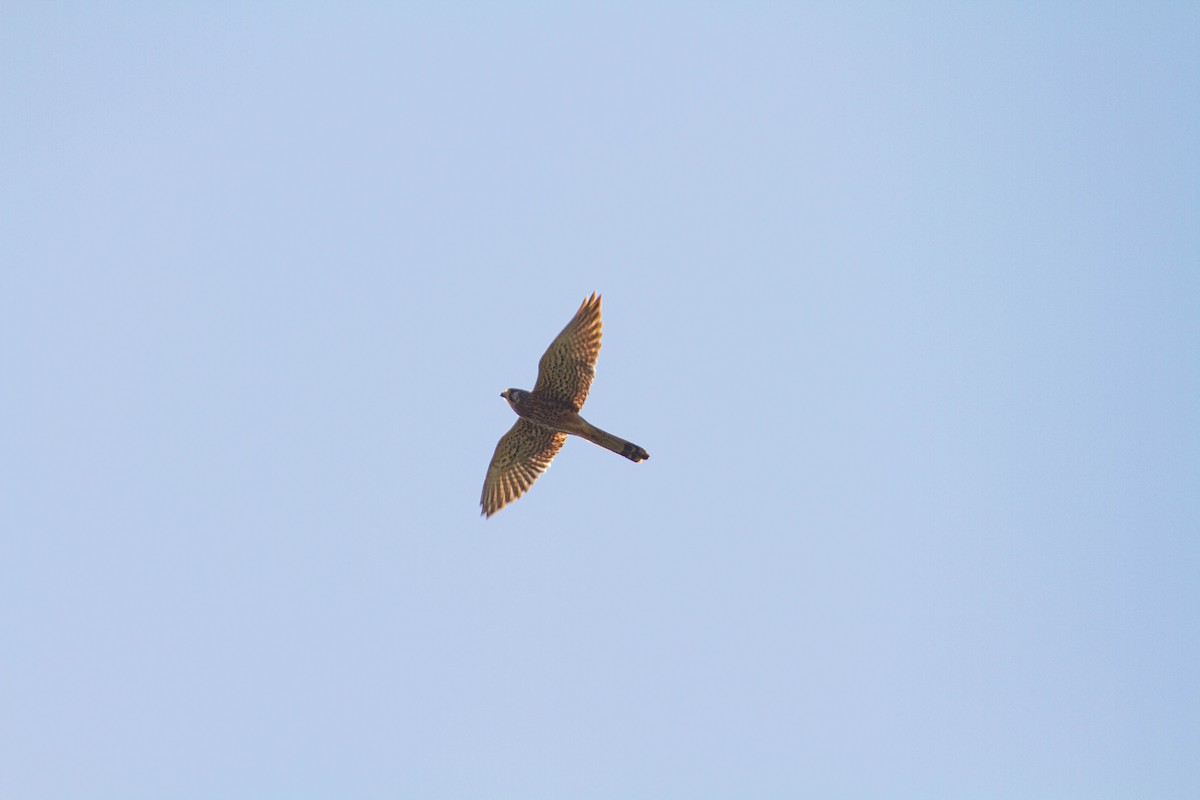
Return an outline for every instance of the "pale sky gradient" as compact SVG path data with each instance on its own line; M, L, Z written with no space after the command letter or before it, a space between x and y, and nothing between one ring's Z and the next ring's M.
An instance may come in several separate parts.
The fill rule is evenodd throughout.
M0 8L0 797L55 798L1180 798L1200 796L1200 13L1197 3L788 4L453 5L24 2ZM604 293L605 341L586 417L653 454L640 465L574 439L527 496L486 523L477 516L480 487L494 444L515 419L499 391L532 386L540 353L592 290Z

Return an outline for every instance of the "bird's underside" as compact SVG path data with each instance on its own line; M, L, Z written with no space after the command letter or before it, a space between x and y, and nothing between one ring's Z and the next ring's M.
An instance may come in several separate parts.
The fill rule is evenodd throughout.
M481 499L482 514L488 517L522 495L546 469L565 441L568 434L577 435L636 462L650 458L642 447L593 426L578 413L587 397L595 371L602 333L600 297L594 293L580 305L575 316L555 339L540 360L537 381L532 391L509 389L501 393L520 418L498 443L486 476Z

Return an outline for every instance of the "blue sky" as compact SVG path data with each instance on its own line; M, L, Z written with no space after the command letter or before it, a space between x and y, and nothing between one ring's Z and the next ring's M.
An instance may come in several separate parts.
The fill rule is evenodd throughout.
M1200 221L1200 14L1194 4L692 4L606 7L258 4L26 4L0 10L0 447L0 795L25 798L504 797L1130 798L1195 796L1200 790ZM514 420L499 390L532 386L541 352L591 291L604 293L605 340L586 418L649 449L641 465L572 439L527 496L486 522L477 517L480 485L495 442Z

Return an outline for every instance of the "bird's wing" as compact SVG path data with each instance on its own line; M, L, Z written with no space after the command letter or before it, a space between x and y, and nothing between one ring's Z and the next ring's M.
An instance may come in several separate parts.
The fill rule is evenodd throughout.
M566 434L553 431L519 418L512 428L499 440L487 472L481 498L482 514L488 517L521 496L547 468L567 438Z
M555 400L570 405L577 412L586 400L595 372L595 366L600 348L602 331L600 296L594 293L584 300L576 314L550 345L540 360L538 378L531 394Z

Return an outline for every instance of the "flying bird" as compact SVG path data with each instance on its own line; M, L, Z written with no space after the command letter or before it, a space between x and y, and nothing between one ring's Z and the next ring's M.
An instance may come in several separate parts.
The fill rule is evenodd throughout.
M579 436L638 463L650 456L642 447L603 431L589 423L578 414L586 399L595 374L595 365L601 345L601 297L594 292L581 306L573 318L552 342L540 360L537 380L532 391L510 388L501 393L520 418L499 441L487 471L481 498L481 514L489 517L522 495L547 468L570 434Z

